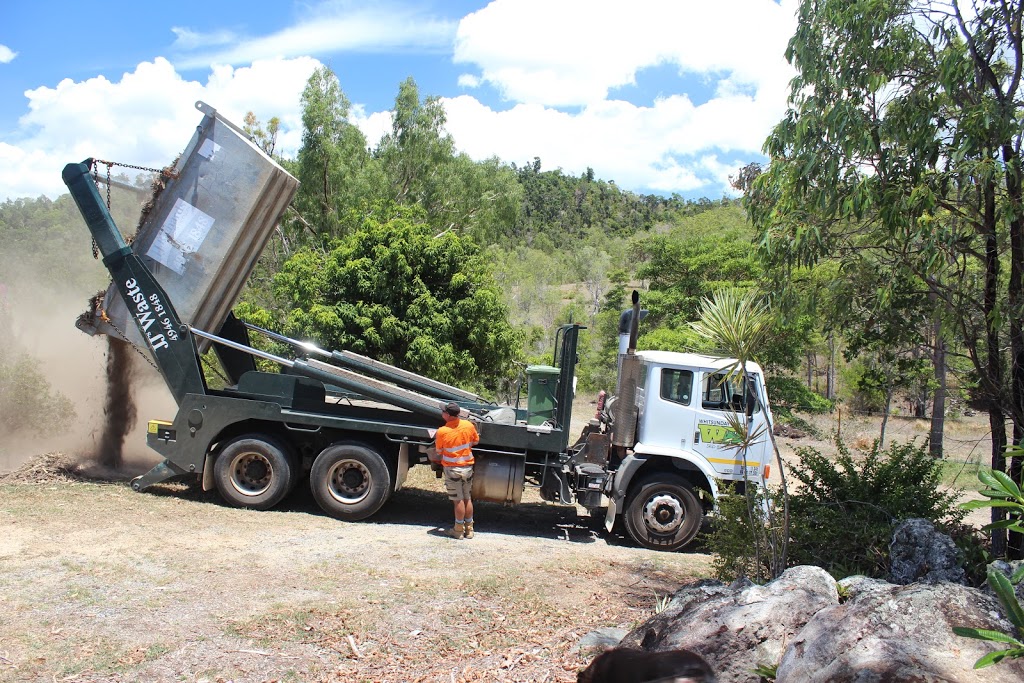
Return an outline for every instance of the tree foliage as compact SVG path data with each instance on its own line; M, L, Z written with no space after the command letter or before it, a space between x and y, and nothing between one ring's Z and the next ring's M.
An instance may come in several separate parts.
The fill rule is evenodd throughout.
M650 235L634 241L629 254L637 265L637 277L649 281L649 291L643 304L651 313L645 321L644 347L665 350L719 353L723 350L713 346L706 335L694 334L688 323L699 318L702 302L724 289L737 289L759 295L768 290L762 287L766 274L752 243L753 233L740 206L731 204L681 220L676 228L668 232ZM773 333L769 342L759 349L759 360L769 368L792 368L797 366L814 323L807 317L798 315L783 318L781 309L773 313Z
M345 235L328 251L304 248L293 256L274 279L275 292L289 304L283 325L290 335L313 339L328 348L351 350L449 383L492 388L505 376L522 344L518 334L507 322L508 312L474 241L449 232L434 236L435 229L425 222L422 210L380 203L367 215L350 213L345 222Z
M854 456L842 442L838 442L838 457L829 457L812 448L797 448L798 462L791 466L791 473L801 484L790 496L792 537L790 561L794 564L809 564L822 567L838 578L858 574L881 578L889 572L889 547L896 524L908 518L923 518L947 529L965 516L956 506L956 494L940 487L942 465L930 457L927 450L915 444L894 444L883 450L876 441L870 449Z
M302 141L297 160L297 175L301 184L293 203L299 216L291 224L290 237L297 247L306 244L322 244L340 234L342 218L348 211L377 196L383 176L370 158L365 137L358 127L349 120L351 105L333 71L329 67L323 66L316 69L309 79L301 97L303 130Z
M65 429L75 420L75 404L65 395L52 387L44 372L44 365L23 351L0 351L0 426L5 436L50 436Z
M1019 93L1022 61L1021 18L1024 8L1018 3L973 4L964 12L958 0L948 3L913 0L880 0L852 3L841 0L805 0L800 4L798 28L786 52L799 73L792 83L789 110L768 139L764 149L772 161L765 174L754 181L747 205L760 232L761 251L770 267L786 269L838 258L845 272L874 273L874 285L851 291L868 312L862 330L881 321L896 323L878 326L885 346L897 348L905 341L892 335L912 328L897 321L922 315L932 322L934 347L954 336L974 365L993 428L992 467L1004 470L1005 416L1011 417L1014 441L1024 438L1024 214L1021 209L1021 162L1022 111ZM901 297L908 286L917 296Z
M421 98L418 87L412 78L407 78L399 87L392 116L392 131L381 139L375 155L381 162L390 187L389 198L400 204L421 206L425 211L429 222L442 230L454 230L469 234L482 241L494 241L515 222L520 200L521 192L510 169L496 159L474 162L465 154L456 152L454 141L445 128L446 114L440 99L432 96Z
M543 171L541 158L535 156L532 161L520 166L513 163L512 168L523 191L521 208L517 220L506 235L508 239L532 246L537 239L543 236L556 248L571 248L574 241L595 232L606 237L627 237L646 231L676 215L695 214L715 208L718 204L704 198L696 202L683 199L677 195L667 198L656 195L640 195L620 189L614 182L596 179L591 167L579 178L564 174L561 169Z

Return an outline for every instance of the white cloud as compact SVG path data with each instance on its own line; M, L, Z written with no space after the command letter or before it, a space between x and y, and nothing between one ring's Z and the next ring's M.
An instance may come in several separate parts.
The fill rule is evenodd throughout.
M25 92L30 109L19 121L18 139L0 142L0 187L5 198L46 195L54 197L66 191L60 178L64 164L92 157L149 167L161 167L171 162L188 142L202 116L193 105L199 99L218 109L229 120L241 126L246 111L253 111L262 122L277 115L283 123L277 150L294 155L301 141L300 94L318 61L308 58L259 61L245 68L215 67L205 83L183 79L165 58L142 63L115 83L99 76L79 83L66 78L54 88L42 87Z
M186 51L211 45L223 45L221 34L203 35L181 28L174 29L178 37L174 46L185 51L175 62L181 69L202 68L218 63L245 64L253 60L316 54L324 56L347 51L386 52L397 50L449 50L456 28L455 22L426 15L414 7L389 3L377 3L363 7L353 7L348 3L325 2L316 7L312 13L299 22L270 35L247 38L232 37L226 41L231 47L190 54Z
M759 155L765 138L784 113L792 69L784 59L785 46L795 27L796 0L718 0L635 0L629 3L613 0L497 0L461 20L455 44L454 61L480 71L459 76L459 84L468 87L489 84L517 106L498 113L465 96L447 100L450 130L460 148L478 158L494 154L519 164L539 155L545 168L559 167L576 175L591 165L599 177L615 179L621 186L667 192L707 191L711 195L728 191L728 175ZM680 89L643 106L608 98L611 90L636 83L637 75L647 67L674 66L681 76L707 83L712 95L697 103ZM555 110L552 107L578 107L578 114Z
M641 69L666 64L676 66L681 73L713 75L726 91L738 84L773 90L790 79L790 71L782 53L794 27L795 0L783 0L781 5L769 0L636 0L627 4L616 0L565 0L555 3L544 0L497 0L461 20L456 38L454 58L457 63L478 65L481 78L500 90L509 100L558 106L585 105L604 100L611 88L633 84Z
M388 111L372 113L367 113L362 105L355 104L350 109L349 118L363 133L366 138L368 146L376 147L382 137L392 131L392 112Z
M203 99L238 124L250 109L263 121L277 115L282 122L277 151L294 156L301 143L301 90L319 60L309 57L255 59L253 55L325 55L341 49L376 49L414 53L448 44L462 68L456 86L471 94L445 98L449 128L460 150L479 160L494 156L520 165L539 155L545 168L578 175L591 166L600 177L639 191L719 194L729 192L727 180L741 165L759 158L762 142L784 112L791 69L781 56L794 27L795 0L723 0L713 3L690 0L637 0L629 4L607 0L497 0L462 20L454 44L455 25L394 6L354 9L350 2L325 3L297 23L270 36L247 41L226 32L199 33L177 26L175 48L190 55L174 65L162 57L143 63L114 83L102 77L27 90L28 109L14 134L0 139L0 198L63 193L60 172L64 164L91 156L155 167L167 164L189 140L198 120L193 101ZM687 95L682 86L644 104L627 103L615 89L632 82L644 68L667 64L707 86L703 95ZM373 147L391 127L391 112L373 112L354 102L351 116ZM500 112L479 101L485 88L494 87L511 100L511 108ZM181 77L180 70L198 66L210 69L205 83Z
M0 64L5 64L10 62L14 60L18 53L13 51L8 47L6 45L0 44Z
M520 104L507 111L493 111L469 95L443 100L447 112L448 128L460 150L479 160L492 156L522 165L538 155L545 170L560 168L567 174L580 175L590 166L600 178L613 181L625 188L647 188L671 193L691 191L720 181L718 169L701 165L701 150L715 143L716 132L697 130L704 122L697 109L684 97L660 100L652 107L640 107L623 101L610 101L589 107L577 115L533 104ZM719 141L727 136L717 133Z
M233 32L226 30L217 31L209 33L199 33L183 27L172 27L171 31L177 36L172 47L177 50L187 51L196 49L229 44L238 40L238 36Z
M482 82L480 78L471 74L460 74L457 80L459 86L469 89L474 89L480 86Z

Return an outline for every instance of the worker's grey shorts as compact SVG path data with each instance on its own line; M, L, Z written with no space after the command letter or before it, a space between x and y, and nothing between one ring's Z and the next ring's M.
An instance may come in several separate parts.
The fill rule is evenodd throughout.
M473 466L462 466L460 467L444 467L444 480L449 499L453 501L464 500L470 500L473 480Z

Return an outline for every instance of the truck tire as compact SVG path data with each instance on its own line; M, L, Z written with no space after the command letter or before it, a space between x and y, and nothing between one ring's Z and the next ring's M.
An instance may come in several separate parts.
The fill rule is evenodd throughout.
M247 434L231 440L220 449L214 464L214 479L221 497L231 505L238 507L261 510L272 508L291 491L296 477L294 461L286 447L274 438L265 435Z
M381 455L365 446L352 444L336 444L325 449L314 460L310 473L310 487L315 500L325 512L338 519L353 521L364 519L374 514L388 499L392 491L392 479L390 471Z
M623 515L626 531L633 540L644 547L656 550L673 551L680 549L689 543L700 530L703 513L699 499L688 482L677 475L665 473L653 473L638 481L629 492Z

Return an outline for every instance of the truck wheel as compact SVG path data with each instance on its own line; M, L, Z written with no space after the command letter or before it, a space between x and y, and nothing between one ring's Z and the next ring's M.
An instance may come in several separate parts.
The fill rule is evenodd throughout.
M293 461L286 449L279 441L263 435L244 435L229 442L221 449L215 461L214 470L215 483L222 498L233 506L261 510L272 508L291 491L295 477Z
M331 516L348 521L357 521L373 515L388 499L392 490L391 474L382 457L374 451L363 446L348 444L331 445L317 456L310 472L310 485L312 493L320 507Z
M674 551L686 546L696 535L700 529L703 513L699 500L690 485L683 478L672 474L656 473L639 480L629 493L623 516L626 529L630 537L643 547L657 550Z

